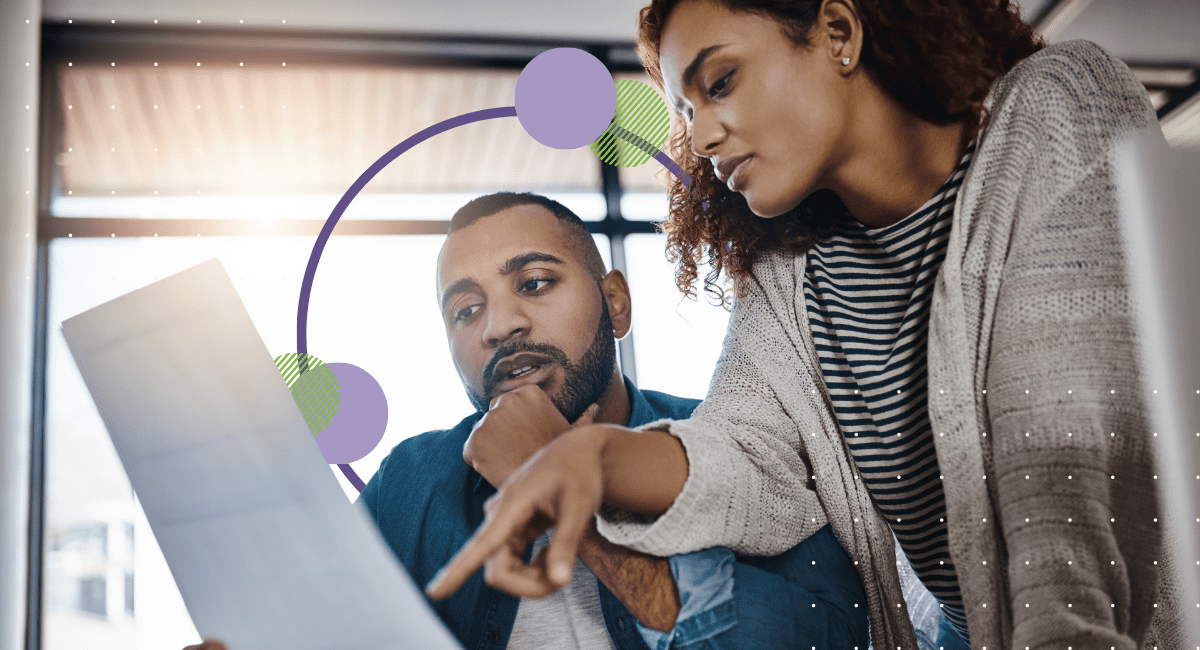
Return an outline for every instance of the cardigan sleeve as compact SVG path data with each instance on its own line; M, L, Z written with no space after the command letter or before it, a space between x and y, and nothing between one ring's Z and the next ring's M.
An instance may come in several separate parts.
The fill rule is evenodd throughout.
M1137 650L1151 623L1160 541L1148 409L1140 375L1135 320L1127 278L1112 149L1119 138L1155 123L1142 89L1123 66L1089 44L1078 44L1047 66L1040 82L1029 86L1027 101L1046 108L1047 138L1030 137L1041 159L1055 161L1055 182L1031 179L1027 187L1048 199L1017 216L998 295L987 382L999 511L1008 558L1007 573L1015 648L1110 647Z
M775 256L757 265L749 291L736 300L708 394L689 420L661 420L641 428L664 430L680 440L688 456L688 479L669 510L654 520L604 506L598 518L598 530L611 541L650 554L665 556L722 545L744 555L773 555L784 552L824 526L827 520L810 481L810 468L801 448L799 426L793 410L812 407L796 398L803 392L814 391L811 375L805 373L797 351L799 340L793 304L789 297L794 291L790 259Z

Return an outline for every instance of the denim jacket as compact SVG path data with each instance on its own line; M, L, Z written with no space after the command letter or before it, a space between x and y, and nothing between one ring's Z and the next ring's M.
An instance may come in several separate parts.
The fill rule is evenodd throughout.
M617 650L638 650L674 648L774 648L778 647L867 648L867 619L865 594L852 562L827 528L777 558L735 558L729 550L717 548L671 557L670 564L680 594L681 610L675 628L669 634L643 628L602 582L597 581L606 628ZM417 585L424 585L463 546L483 520L483 503L497 491L462 459L463 446L482 413L474 413L449 430L428 432L403 441L390 452L362 492L361 500L377 523L382 535ZM507 647L520 599L486 586L479 570L453 596L430 605L466 650L499 650ZM626 377L625 384L631 401L631 428L664 418L685 419L699 402L652 391L639 391Z

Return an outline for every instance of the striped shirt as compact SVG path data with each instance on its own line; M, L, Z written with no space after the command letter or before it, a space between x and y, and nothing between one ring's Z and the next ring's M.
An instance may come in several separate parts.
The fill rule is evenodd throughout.
M936 274L944 260L956 196L975 149L972 142L948 181L919 210L886 228L870 229L855 221L822 238L807 252L807 269L803 287L811 329L835 415L856 466L877 508L889 523L918 577L938 600L951 623L967 639L967 625L956 573L949 554L944 493L928 415L926 355L929 312Z

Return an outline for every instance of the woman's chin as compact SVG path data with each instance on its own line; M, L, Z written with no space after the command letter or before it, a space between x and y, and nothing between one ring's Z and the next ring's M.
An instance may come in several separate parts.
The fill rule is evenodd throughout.
M761 218L771 219L787 213L799 203L799 201L792 203L778 200L778 197L772 197L769 199L757 195L753 192L743 192L743 195L751 212Z

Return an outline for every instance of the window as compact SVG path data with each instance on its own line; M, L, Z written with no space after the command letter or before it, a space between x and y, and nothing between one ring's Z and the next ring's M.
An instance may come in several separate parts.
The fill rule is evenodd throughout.
M223 263L272 355L294 351L298 287L317 233L346 188L379 156L409 136L443 119L478 109L509 105L520 66L551 44L439 43L417 57L420 42L342 43L333 50L294 44L274 49L192 35L180 40L191 45L167 51L145 34L78 26L70 32L47 28L48 118L45 122L48 166L40 235L46 260L45 297L46 367L42 648L140 649L181 648L199 637L60 332L63 319L215 256ZM586 148L562 152L540 146L511 117L459 127L417 146L386 167L351 204L325 248L312 293L308 322L309 351L326 361L359 364L379 381L389 401L389 426L378 448L352 467L366 481L392 447L407 436L453 424L472 410L450 360L434 295L434 265L450 214L473 196L497 190L531 190L560 200L588 221L607 265L625 269L635 296L634 334L621 345L621 361L641 386L694 397L703 396L728 314L711 304L680 302L653 221L665 215L662 175L649 164L633 170L604 168ZM617 75L633 75L635 58L609 58ZM358 492L335 470L349 498ZM411 53L379 55L389 48Z
M625 238L625 249L633 306L633 345L638 365L639 385L677 395L699 399L705 397L730 314L721 306L712 304L713 299L700 288L695 299L686 299L677 289L674 282L674 268L664 257L666 235L637 234ZM700 271L701 278L708 270L703 267Z

